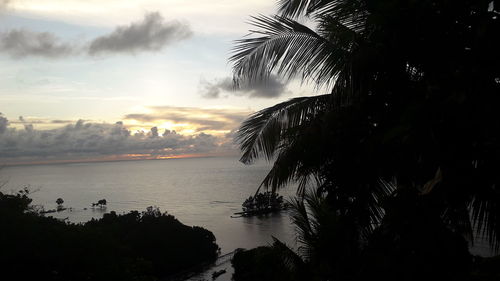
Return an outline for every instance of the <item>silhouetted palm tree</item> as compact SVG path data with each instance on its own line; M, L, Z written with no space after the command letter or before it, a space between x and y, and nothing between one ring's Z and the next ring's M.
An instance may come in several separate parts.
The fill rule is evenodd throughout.
M285 267L291 275L297 276L299 280L327 280L344 279L351 280L359 269L359 262L362 251L360 244L361 237L358 229L351 220L338 214L326 201L324 194L310 189L302 198L295 198L290 203L290 210L292 222L296 230L296 239L298 243L297 251L292 249L277 239L273 237L274 242L269 248L278 256Z
M318 277L318 280L333 280L339 278L344 279L348 276L356 272L355 267L360 266L358 262L361 252L360 242L362 238L354 221L335 212L331 205L327 203L323 195L316 191L310 191L306 193L302 199L298 198L292 200L290 209L292 221L296 228L297 241L299 246L298 253L303 260L307 262L312 273Z
M262 156L275 162L262 184L274 190L296 180L301 194L308 183L312 183L328 193L327 199L336 212L350 218L360 227L363 236L369 235L385 215L378 198L392 192L388 187L395 186L399 189L416 189L443 222L456 231L471 236L473 228L487 236L492 244L497 245L500 238L500 119L496 113L500 104L500 54L498 9L497 1L378 1L355 0L279 0L279 15L254 17L252 23L256 28L250 37L237 41L233 56L235 84L265 81L273 72L285 79L300 78L304 83L313 82L323 95L295 98L255 113L243 123L236 136L243 151L242 162L249 163Z

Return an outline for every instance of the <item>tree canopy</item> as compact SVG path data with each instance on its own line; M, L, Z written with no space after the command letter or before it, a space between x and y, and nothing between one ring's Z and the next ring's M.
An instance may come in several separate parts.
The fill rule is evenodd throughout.
M486 235L493 246L498 246L500 239L500 119L497 112L500 105L500 41L499 2L487 0L468 1L430 0L415 1L325 0L279 0L277 14L271 17L259 16L253 18L251 35L237 41L232 56L235 83L265 81L273 73L286 80L299 79L306 83L313 83L321 94L291 99L255 113L242 124L237 135L243 154L241 160L247 164L260 157L275 161L273 167L263 181L263 186L275 190L292 181L300 182L299 192L303 193L305 185L312 184L327 193L327 199L336 211L355 220L366 237L381 223L385 213L383 198L404 193L418 194L414 200L423 200L426 210L439 217L448 228L467 237Z

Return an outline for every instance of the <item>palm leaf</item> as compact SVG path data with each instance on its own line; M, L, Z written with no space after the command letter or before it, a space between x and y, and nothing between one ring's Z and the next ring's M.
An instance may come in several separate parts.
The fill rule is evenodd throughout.
M329 105L330 95L321 95L317 96L295 98L257 112L244 121L242 125L236 133L236 140L240 145L243 154L240 161L247 164L253 162L257 157L263 156L268 160L272 159L282 140L285 133L290 129L298 126L307 120L322 112L324 108Z
M480 238L486 238L491 246L497 251L500 249L500 200L500 194L492 189L489 196L475 196L470 204L472 225L476 231L476 235Z
M462 234L473 246L474 242L474 238L473 223L471 219L471 213L468 208L466 204L463 204L463 206L457 208L456 206L446 208L442 216L445 222L452 229L457 232ZM464 201L459 203L465 203Z
M383 218L385 214L383 207L383 201L389 197L393 195L397 188L397 185L393 182L387 181L381 178L380 178L377 184L374 184L371 189L369 200L366 205L367 205L370 223L366 227L363 232L364 237L366 238L380 225Z
M310 260L315 248L317 241L316 229L314 227L315 222L310 220L315 220L309 214L305 201L296 197L290 201L291 207L291 218L296 230L296 237L297 241L300 245L298 249L301 256L305 258L306 260Z
M271 188L273 192L286 185L291 181L298 182L297 194L303 197L307 186L313 180L317 187L321 181L317 172L319 168L317 162L309 163L308 159L316 156L317 153L307 148L315 145L314 135L309 134L308 130L302 129L302 127L308 127L310 122L308 122L290 129L291 133L283 137L275 160L273 166L262 182L262 187ZM296 132L303 132L302 134Z
M295 77L300 73L302 81L314 81L318 88L332 86L339 74L348 64L350 54L347 50L352 46L351 41L344 46L330 42L306 26L288 18L279 16L269 17L254 17L251 23L260 29L250 32L261 36L242 39L237 41L230 60L234 63L233 72L234 81L237 86L244 81L251 82L266 80L273 71L283 78L288 79Z
M318 19L327 16L334 18L345 25L359 30L363 28L368 14L365 2L361 0L356 1L354 0L280 0L278 3L279 9L279 13L283 16L297 19L303 16Z
M291 272L292 272L296 275L300 275L307 270L307 266L300 256L298 255L290 248L285 244L276 238L277 237L272 236L273 241L272 248L276 254L280 256L284 266Z
M288 17L297 18L301 16L312 16L320 14L325 14L333 10L337 10L341 7L351 5L357 1L315 0L279 0L278 3L279 8L279 13L283 15Z

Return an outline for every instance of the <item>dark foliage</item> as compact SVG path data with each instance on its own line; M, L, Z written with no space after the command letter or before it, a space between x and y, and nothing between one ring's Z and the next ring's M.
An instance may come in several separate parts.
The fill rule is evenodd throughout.
M258 247L250 250L238 249L234 255L231 262L234 269L233 280L242 281L252 281L256 280L265 281L294 281L305 280L307 271L304 264L300 260L292 251L275 239L274 245Z
M248 118L237 132L237 139L243 152L242 161L248 164L260 156L275 162L262 184L274 191L292 181L299 182L299 194L303 195L308 183L325 196L331 219L321 221L313 212L309 217L305 207L299 213L299 238L306 237L309 254L301 257L313 267L319 267L319 280L348 279L361 274L401 280L418 280L430 278L450 279L459 276L474 266L466 244L479 236L487 237L492 247L498 249L500 245L500 121L497 114L500 104L500 1L494 0L400 0L279 0L279 15L255 17L252 23L256 28L249 36L237 41L232 58L235 82L266 80L271 74L311 82L319 89L325 91L323 95L296 98L259 111ZM354 235L338 235L314 224L327 226L335 223ZM357 247L349 247L355 254L327 247L357 242ZM349 264L359 264L335 277L348 267L342 266L343 258L354 258ZM320 246L314 246L323 234L338 242L330 243L325 238ZM316 209L310 201L309 212ZM320 268L335 269L336 274Z
M248 163L261 156L275 160L273 168L263 182L264 187L276 189L296 180L302 187L311 180L327 193L332 207L356 221L364 234L369 235L384 215L376 198L381 189L380 181L395 183L397 188L415 188L420 194L433 193L434 204L429 204L450 228L469 238L485 233L493 247L500 245L500 119L497 114L500 103L500 23L499 1L483 0L420 0L385 1L351 0L279 0L279 15L254 18L252 35L238 41L231 59L234 63L235 82L264 80L273 73L285 78L297 77L325 91L325 95L296 98L257 112L244 122L237 135L243 152L242 161ZM307 27L302 20L313 21Z
M120 216L113 212L104 215L103 219L90 221L84 224L74 224L43 216L30 210L30 199L26 191L14 195L0 194L0 265L2 276L12 276L12 280L154 280L203 263L215 260L218 254L218 249L213 233L200 227L190 227L182 224L171 215L163 214L156 208L150 208L142 213L135 211Z
M249 211L270 210L280 210L284 207L283 204L283 196L281 196L277 193L271 192L259 192L254 195L256 196L251 196L244 201L243 205L243 211Z
M235 272L233 276L235 281L258 280L367 280L371 279L392 281L401 280L411 281L424 280L497 280L499 273L500 259L475 257L469 254L468 245L461 235L449 229L445 223L437 217L427 205L430 201L420 196L412 189L398 190L398 195L386 199L384 205L386 214L383 221L365 243L360 243L360 236L352 220L335 212L323 197L316 193L307 193L303 200L296 199L291 204L292 221L296 227L299 246L297 251L292 250L276 239L272 245L245 251L241 250L235 254L233 261Z
M469 253L467 243L460 234L451 230L434 212L433 208L428 205L430 201L420 196L412 189L399 189L397 195L386 200L385 205L386 214L382 223L371 236L361 256L358 270L360 279L372 278L388 280L422 280L426 279L449 280L469 280L471 276L471 270L474 266L472 257Z
M476 281L487 281L500 280L500 274L499 270L500 266L500 256L489 258L482 258L478 257L476 261L476 266L472 269L471 280Z

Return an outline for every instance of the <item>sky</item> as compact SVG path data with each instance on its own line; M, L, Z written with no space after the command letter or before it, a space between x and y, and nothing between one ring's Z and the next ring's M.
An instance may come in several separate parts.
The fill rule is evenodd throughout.
M243 120L253 112L297 96L317 94L310 88L295 81L284 81L273 75L266 85L246 85L235 91L231 78L231 65L228 61L234 41L246 35L251 27L248 23L251 15L272 15L276 9L275 1L269 0L75 0L0 0L0 132L0 165L35 163L145 159L216 155L237 155L238 151L233 139L234 133Z

